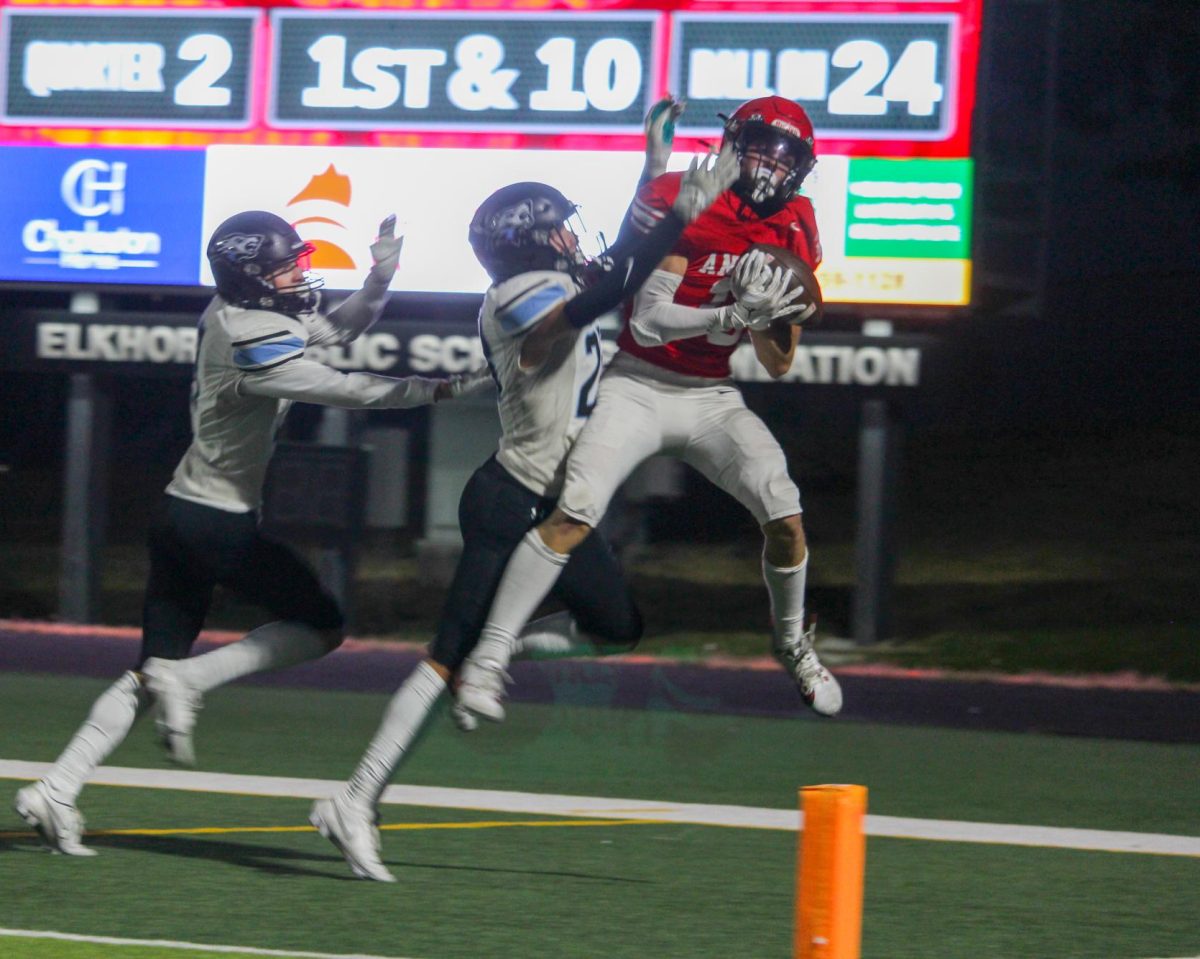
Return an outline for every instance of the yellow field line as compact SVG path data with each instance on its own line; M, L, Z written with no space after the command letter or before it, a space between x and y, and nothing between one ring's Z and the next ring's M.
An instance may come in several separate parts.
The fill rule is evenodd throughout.
M629 819L625 820L588 820L535 821L486 821L435 823L406 823L384 824L379 825L380 831L455 829L478 829L524 827L596 827L659 824L656 820ZM291 826L237 827L204 827L157 829L117 829L88 831L84 834L90 837L125 836L218 835L264 833L290 833L315 832L314 826ZM19 832L0 832L0 839L23 839L37 835L31 831Z

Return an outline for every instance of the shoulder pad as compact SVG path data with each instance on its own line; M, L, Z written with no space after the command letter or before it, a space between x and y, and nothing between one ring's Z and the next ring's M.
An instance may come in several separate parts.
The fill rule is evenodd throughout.
M629 211L629 219L633 226L641 232L649 232L659 223L670 209L678 195L683 173L679 172L669 172L655 178L641 188L635 197Z
M307 331L303 323L291 316L270 311L252 310L231 307L226 310L226 322L231 344L233 364L239 369L247 372L264 370L303 355L307 339Z
M805 260L815 269L820 265L823 255L814 208L808 197L796 195L785 208L793 218L790 225L788 246Z
M550 313L552 309L576 294L577 288L572 278L567 274L554 271L538 271L520 274L494 286L489 292L489 297L494 305L494 316L503 331L511 335L525 331Z

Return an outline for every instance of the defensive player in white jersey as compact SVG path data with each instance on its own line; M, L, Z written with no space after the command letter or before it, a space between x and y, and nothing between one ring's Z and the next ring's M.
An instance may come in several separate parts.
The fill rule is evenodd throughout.
M315 802L309 820L339 848L357 877L389 882L395 879L382 862L377 809L382 794L432 710L477 640L506 560L525 534L550 513L562 484L567 453L594 406L602 365L601 339L595 322L636 290L685 228L735 177L737 164L729 151L716 160L696 165L682 177L678 196L657 226L628 247L620 260L589 280L575 233L567 226L575 208L557 189L535 181L510 184L488 197L473 216L468 239L494 282L485 295L479 316L479 331L487 361L497 385L502 433L498 451L472 475L460 499L459 518L465 546L428 656L398 689L355 771L335 796ZM631 649L642 634L642 619L613 555L599 534L575 551L553 590L567 610L531 624L515 641L517 655L557 655Z
M327 315L319 311L321 279L306 270L311 249L285 220L268 212L250 211L229 218L216 229L207 248L218 291L201 317L191 407L193 440L175 471L150 534L150 569L144 604L142 649L137 663L98 698L88 716L46 776L17 792L14 807L54 851L74 855L94 855L81 841L83 821L76 808L77 796L98 765L123 741L139 715L152 701L157 705L159 733L174 761L193 764L192 731L203 693L243 676L320 657L342 643L343 618L339 606L296 552L259 532L257 510L278 424L294 400L356 409L413 407L456 395L483 377L442 380L338 372L305 356L307 346L352 341L379 318L404 239L394 236L395 217L386 218L371 249L373 263L364 286ZM272 620L235 643L185 660L203 625L217 584L270 612Z
M791 367L800 327L796 320L816 312L802 285L788 293L788 274L748 249L757 242L785 246L815 269L821 257L812 205L798 190L815 163L813 129L800 105L780 97L766 97L744 103L726 122L723 148L736 150L740 168L739 180L688 227L635 297L618 342L619 350L602 379L597 407L571 451L562 493L555 511L514 550L497 592L481 639L462 669L458 706L493 721L502 721L505 672L517 635L577 549L586 543L621 483L645 458L662 452L679 458L740 501L754 516L764 534L762 569L772 605L772 652L795 680L804 701L821 715L835 715L842 707L841 687L820 662L804 624L804 591L808 558L797 486L790 478L782 449L758 416L748 409L730 375L729 356L747 333L760 363L776 379ZM666 173L642 187L630 211L622 237L637 235L659 223L677 188L678 174Z

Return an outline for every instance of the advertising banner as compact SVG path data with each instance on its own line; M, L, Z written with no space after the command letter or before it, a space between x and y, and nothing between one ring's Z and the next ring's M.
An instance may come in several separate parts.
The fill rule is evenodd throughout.
M0 182L10 185L0 208L0 278L5 280L74 283L196 285L199 271L204 151L153 151L126 149L39 147L0 147Z
M333 289L358 289L371 265L368 248L384 215L395 212L405 243L393 289L417 292L483 292L490 282L468 244L468 227L476 208L491 192L513 181L531 180L549 183L579 206L584 251L598 254L602 236L613 242L636 187L643 160L641 153L604 151L541 151L375 148L253 147L220 146L209 148L203 228L206 235L225 218L248 207L274 210L294 224L302 237L316 246L311 265ZM672 163L686 166L689 156L675 157ZM204 284L212 282L205 262Z

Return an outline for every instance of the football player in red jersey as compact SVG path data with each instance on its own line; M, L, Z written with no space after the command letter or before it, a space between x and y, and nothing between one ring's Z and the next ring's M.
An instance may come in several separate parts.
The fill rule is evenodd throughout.
M620 348L603 376L597 404L569 456L565 482L555 511L538 527L528 533L509 561L479 643L463 667L458 704L483 718L502 721L505 672L515 637L554 584L571 551L597 526L618 487L644 459L662 453L680 458L737 499L752 513L764 532L762 571L769 593L773 625L772 652L797 682L803 700L821 715L835 715L842 707L841 687L820 662L813 648L813 631L804 629L804 592L808 557L798 488L788 474L784 452L759 417L748 409L731 377L730 355L747 335L761 364L776 379L791 367L801 326L787 320L809 312L803 287L787 293L789 277L747 249L760 242L786 247L815 269L822 258L812 203L797 191L815 163L813 127L801 106L774 95L745 102L725 123L724 142L735 147L740 165L740 178L687 228L634 298L617 342ZM623 236L649 231L667 214L679 188L681 174L665 172L642 186L628 214ZM651 127L646 156L660 155L663 123Z

